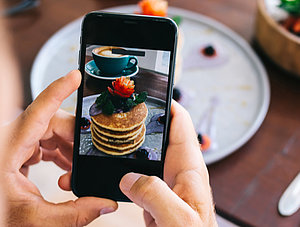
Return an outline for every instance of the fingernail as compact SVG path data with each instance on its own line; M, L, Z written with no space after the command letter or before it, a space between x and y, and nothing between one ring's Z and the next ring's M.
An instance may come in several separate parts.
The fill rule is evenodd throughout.
M121 191L129 192L134 183L142 176L141 174L133 173L129 173L125 175L122 179L120 183L120 188L123 190Z
M114 211L115 209L112 207L106 207L100 210L100 215L102 215L110 213Z

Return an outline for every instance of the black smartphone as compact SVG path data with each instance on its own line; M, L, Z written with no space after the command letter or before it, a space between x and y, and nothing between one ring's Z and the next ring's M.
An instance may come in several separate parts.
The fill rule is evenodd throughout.
M177 26L171 19L148 16L93 12L86 15L82 24L81 44L79 60L79 67L82 74L82 81L78 91L75 131L72 177L72 190L77 197L86 196L96 196L121 201L130 201L119 189L119 182L126 173L133 172L163 177L164 161L168 140L174 67L177 38Z

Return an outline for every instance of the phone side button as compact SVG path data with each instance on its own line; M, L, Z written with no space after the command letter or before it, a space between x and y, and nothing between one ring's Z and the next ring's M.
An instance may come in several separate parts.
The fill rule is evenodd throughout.
M80 69L81 55L81 50L79 50L78 63L78 69Z

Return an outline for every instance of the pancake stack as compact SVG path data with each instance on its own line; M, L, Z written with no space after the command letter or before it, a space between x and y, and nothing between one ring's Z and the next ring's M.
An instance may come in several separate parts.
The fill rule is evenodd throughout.
M133 152L139 148L143 143L145 139L145 135L146 131L145 122L148 112L145 102L133 107L130 111L123 113L115 113L111 115L106 115L102 113L91 117L91 127L92 141L95 147L99 150L107 154L114 155L122 155L129 154Z

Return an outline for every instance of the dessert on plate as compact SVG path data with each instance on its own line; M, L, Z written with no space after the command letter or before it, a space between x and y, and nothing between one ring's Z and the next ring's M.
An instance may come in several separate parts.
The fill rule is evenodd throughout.
M146 130L145 123L148 114L148 110L145 101L147 97L147 93L143 92L139 94L134 94L134 82L128 78L124 77L119 77L112 84L112 88L108 87L106 91L102 92L90 109L91 121L91 129L92 141L94 145L98 150L111 155L122 155L129 154L141 147L145 139Z

